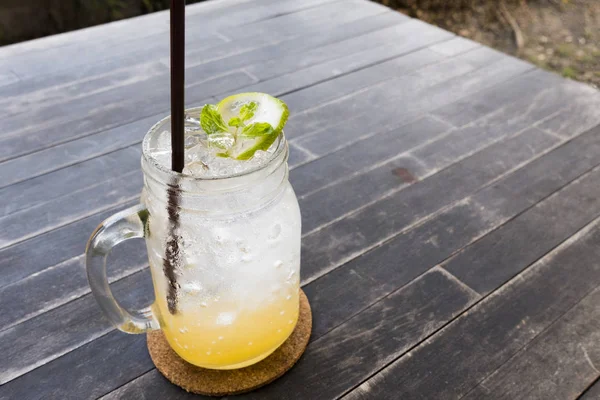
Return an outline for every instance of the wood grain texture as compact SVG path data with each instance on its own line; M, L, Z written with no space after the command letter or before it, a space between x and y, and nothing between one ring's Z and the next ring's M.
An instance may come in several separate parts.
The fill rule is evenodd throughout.
M598 305L600 301L600 289L596 289L563 315L490 376L484 380L464 398L468 400L483 399L547 399L551 398L574 399L586 389L588 385L600 376L598 365L600 361L600 309Z
M597 184L600 177L600 171L596 168L571 184L513 220L464 249L445 263L444 268L481 294L488 294L507 281L587 224L600 213L600 195Z
M600 269L596 261L599 255L597 243L600 234L596 220L500 289L405 356L363 384L347 398L352 399L365 398L394 399L398 396L418 399L443 398L455 398L465 395L483 379L515 355L522 348L578 303L588 293L600 284Z
M79 46L75 46L73 42L68 47L62 46L14 56L8 59L7 66L19 73L22 78L34 77L59 70L102 61L108 57L114 57L144 48L146 43L150 43L149 53L155 52L155 58L168 56L168 13L161 13L161 22L156 22L137 32L120 32L109 37L98 36L89 38L85 43L79 42ZM246 2L235 5L230 3L223 7L199 14L189 13L186 34L189 39L195 39L200 44L207 36L210 40L212 32L217 30L257 22L261 23L248 26L249 36L253 37L253 26L260 26L273 23L273 17L286 14L321 5L328 0L308 0L298 1L282 0L278 1L266 0L261 0L257 3ZM224 41L217 38L216 44ZM188 39L187 43L195 43ZM65 58L70 61L65 64Z
M600 273L598 265L600 150L600 96L596 90L534 68L529 64L363 0L219 0L188 7L187 105L210 101L233 92L255 90L282 96L293 112L285 133L290 141L290 179L300 199L303 217L302 281L314 311L313 339L300 363L282 379L244 397L288 399L337 398L573 398L578 395L594 398L599 365L597 307ZM145 349L145 338L116 332L102 315L87 287L82 255L88 235L105 217L136 203L140 188L139 143L150 125L168 112L168 13L164 12L0 49L0 58L8 61L0 69L0 246L0 399L160 399L192 398L157 375ZM147 305L154 297L142 240L119 245L109 261L109 276L118 299L126 306Z
M55 146L20 157L0 164L0 187L5 186L66 166L128 146L139 143L150 126L169 112L163 112L150 117ZM361 54L358 63L349 63L345 58L337 59L260 83L255 86L245 87L244 91L261 91L270 93L276 96L284 95L287 91L313 85L321 79L330 79L332 69L342 74L397 55L384 48L376 48L367 55ZM380 70L375 76L382 80L416 69L425 64L441 60L435 54L425 49L393 60L394 69L389 69L388 74L382 74ZM317 105L323 100L318 95L324 89L320 87L315 90L301 90L312 98L312 107ZM348 83L344 85L346 90L359 89L358 84L368 85L369 81L361 78L354 80L354 86ZM329 98L342 95L341 91L333 92L327 90ZM355 55L350 55L349 58L356 59ZM289 101L286 95L284 100Z

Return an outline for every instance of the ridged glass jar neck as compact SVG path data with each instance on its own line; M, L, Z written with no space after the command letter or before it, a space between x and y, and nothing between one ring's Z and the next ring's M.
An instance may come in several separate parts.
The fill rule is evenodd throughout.
M173 190L178 194L177 207L181 212L200 213L215 215L223 215L246 212L263 207L279 195L282 191L288 178L287 160L288 156L288 146L283 133L276 143L277 148L269 160L257 168L238 174L222 177L200 178L175 172L158 163L150 154L147 144L149 138L168 123L170 119L166 118L154 126L147 134L144 140L141 164L144 175L144 189L142 195L142 201L149 209L151 213L155 208L164 209L173 199Z

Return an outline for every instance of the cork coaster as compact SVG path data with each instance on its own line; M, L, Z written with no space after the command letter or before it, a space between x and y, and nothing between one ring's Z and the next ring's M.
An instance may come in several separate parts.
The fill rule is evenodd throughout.
M149 332L147 336L147 343L150 355L157 369L172 383L192 393L213 396L221 396L239 394L253 390L272 382L290 369L299 359L305 350L310 337L312 326L312 315L309 302L304 292L300 289L300 309L298 322L290 337L272 354L258 363L244 368L232 370L216 370L200 368L188 363L179 357L171 348L160 330Z

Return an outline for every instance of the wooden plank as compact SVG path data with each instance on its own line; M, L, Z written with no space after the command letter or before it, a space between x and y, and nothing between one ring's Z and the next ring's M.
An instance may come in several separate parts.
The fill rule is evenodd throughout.
M30 118L20 115L6 120L6 128L8 133L0 138L0 161L7 160L77 138L150 116L166 110L169 97L168 75L158 75L131 84L95 94L89 97L40 109ZM254 78L243 72L235 72L209 79L198 85L194 91L188 91L186 98L189 105L206 100L209 93L228 88L240 87L254 82Z
M341 2L332 0L328 4L321 0L311 2L294 2L302 4L303 10L280 16L249 25L230 25L226 29L220 28L219 32L231 41L245 41L252 40L253 37L289 37L298 36L299 33L309 32L331 22L339 17L343 19L345 14L351 9L361 9L367 16L371 10L378 9L379 12L387 12L389 9L378 4L372 4L363 0L349 0ZM324 3L316 7L317 3Z
M6 66L18 72L23 79L38 76L91 63L96 63L128 52L153 53L156 58L168 56L168 14L161 13L163 23L157 25L137 26L136 21L131 21L127 36L117 35L106 37L103 31L99 30L96 37L77 45L70 41L70 46L64 46L8 57ZM219 9L205 13L189 15L186 32L188 46L196 41L201 43L198 50L205 49L204 40L212 42L214 48L225 41L212 33L216 30L243 25L248 25L249 37L254 36L254 32L261 33L255 28L267 24L271 24L279 18L272 18L282 15L285 19L289 13L320 5L333 0L304 0L300 2L288 0L272 1L261 1L266 4L241 3L235 6ZM249 25L252 21L260 23ZM70 63L63 63L66 58Z
M163 31L168 32L169 16L168 10L145 15L81 29L69 32L61 33L23 42L0 47L0 58L15 57L22 54L60 47L73 46L78 46L97 40L118 38L122 40L126 38L133 38L137 35L147 34L149 29L160 27ZM256 2L255 0L214 0L202 2L202 4L190 5L186 6L186 16L204 14L214 14L215 10L233 7L240 7L243 3Z
M369 67L353 73L313 85L309 88L298 90L285 96L285 100L289 107L296 113L308 110L316 107L316 105L338 99L364 88L410 73L424 67L433 73L439 73L444 66L453 66L455 62L449 61L441 66L435 68L432 64L440 62L444 59L427 49L423 49ZM381 47L376 47L366 52L377 52L381 51L393 53L397 48L402 52L408 48L401 44L393 44L386 44ZM355 63L363 57L364 53L360 53L356 55L350 55L344 58L347 63ZM268 82L264 82L256 85L257 87ZM338 65L334 71L338 71ZM286 75L278 78L283 79Z
M597 199L600 194L597 183L600 178L600 170L595 169L567 187L516 218L511 222L490 233L466 248L445 263L444 268L478 292L485 295L503 284L587 224L600 212L600 203ZM550 165L560 172L560 160L556 164L547 162L539 165L537 172ZM529 175L534 176L535 171Z
M127 203L69 224L4 249L0 253L0 288L14 283L42 270L73 259L81 255L84 250L88 238L93 231L103 220L127 207L134 205L135 202Z
M524 348L483 381L465 397L466 400L487 399L547 399L551 398L574 399L586 389L588 385L600 376L600 372L597 366L600 361L600 350L597 345L600 339L600 309L597 305L600 301L600 289L596 289L562 316Z
M2 217L27 208L34 207L85 188L113 178L124 171L128 172L138 170L140 166L141 149L137 147L129 147L112 153L77 164L65 169L61 169L5 188L0 189L0 213Z
M33 318L40 314L47 312L75 299L90 293L85 266L85 255L81 254L64 262L45 269L15 283L0 288L0 303L11 306L4 309L0 319L0 329L3 330ZM127 242L116 247L109 258L110 281L119 280L143 269L148 265L145 243L141 240ZM82 236L80 241L85 241L86 237Z
M54 203L55 210L50 212L53 218L48 218L48 202L37 205L37 211L29 207L24 209L20 212L2 218L3 223L14 228L9 230L4 234L0 236L0 247L4 247L59 226L57 222L63 224L109 207L119 203L131 200L139 192L139 187L127 185L131 178L127 177L121 180L98 185L88 189L82 190L73 195L61 196ZM94 198L94 205L86 204L86 206L64 208L64 201L69 201L75 204L85 204L87 198ZM412 139L417 145L423 137L422 133L415 129ZM431 131L435 136L443 130ZM410 142L410 138L406 138L405 143ZM385 145L382 150L389 150ZM46 191L43 196L49 197ZM26 204L20 203L21 208ZM313 182L317 185L322 182ZM128 174L136 173L132 171ZM124 186L122 189L119 185Z
M310 145L308 136L327 131L330 136L336 134L337 121L358 122L371 119L379 125L398 124L399 119L410 123L410 118L416 119L427 111L446 105L460 98L505 81L530 69L528 64L511 60L501 60L487 66L447 81L437 81L432 73L436 68L444 73L440 66L426 67L413 74L385 82L367 91L359 92L290 118L286 132L289 137L295 138L303 135L308 138L298 143L311 151L319 145ZM345 130L346 141L351 142L366 136L367 130ZM446 65L462 62L462 55L448 61ZM377 112L364 112L372 109L372 104L381 104L377 108ZM401 114L398 113L398 104L402 104ZM334 120L330 115L337 115Z
M369 398L388 399L401 397L414 398L456 398L464 395L484 378L510 359L524 346L546 329L590 292L600 284L600 270L596 262L600 252L597 243L600 238L599 220L596 220L499 290L494 293L406 355L366 382L350 395L348 399Z
M524 167L506 175L536 155L552 146L547 140L536 139L538 149L521 149L525 154L507 154L509 159L515 156L514 163L508 162L489 163L489 152L480 174L468 173L466 181L480 181L475 185L476 189L497 179L493 186L488 186L473 195L465 197L468 192L454 180L465 174L464 169L455 179L446 179L453 184L445 183L441 204L439 199L440 187L428 188L427 181L412 186L412 190L399 191L303 238L302 251L304 281L311 281L344 263L394 237L391 243L418 240L425 242L436 235L432 243L426 244L437 258L441 255L439 245L454 246L460 241L462 247L547 196L600 163L600 138L593 130L531 162ZM454 185L461 192L455 200L462 199L452 207L432 217L426 217L433 211L449 204ZM503 183L525 182L530 179L527 193L519 193L517 187L511 187ZM547 176L547 180L535 178L541 172ZM413 243L410 251L416 251L420 247ZM490 165L490 174L485 173L486 163ZM435 259L440 262L452 252L448 252L444 257ZM456 168L460 171L462 166L458 163ZM428 208L432 203L436 205L433 209ZM339 193L341 199L346 194ZM528 141L526 135L522 140Z
M441 45L437 45L431 46L431 50L446 56L454 56L458 54L464 53L474 49L480 46L480 44L474 41L467 39L463 37L456 37Z
M0 384L5 384L21 375L63 355L80 346L104 335L113 329L100 310L91 294L87 295L77 300L67 303L40 316L11 327L0 332L0 347L3 353L3 363L0 367ZM116 297L126 305L147 305L152 301L153 295L152 284L149 271L145 269L111 285ZM11 390L5 385L0 388L0 396ZM62 370L62 373L74 373L74 368ZM60 334L46 335L42 332L55 332ZM104 358L107 354L99 352L99 356ZM137 357L141 356L147 357L146 353L140 353ZM145 337L140 336L145 344ZM55 381L61 386L60 381ZM50 387L45 388L50 391Z
M154 369L150 371L100 398L100 400L135 399L142 399L150 393L157 398L164 399L193 400L204 399L201 396L186 392L177 386L167 383L161 373Z
M442 243L454 249L465 236L469 236L467 232L477 230L479 222L468 222L470 213L464 214L452 218L446 217L424 227L421 234L413 235L414 244L408 243L404 244L405 248L400 251L388 245L385 252L379 251L379 257L392 257L396 259L399 252L404 256L401 266L379 259L379 263L371 258L363 259L360 264L354 263L352 267L339 269L315 282L324 282L332 277L330 282L346 282L342 287L349 288L349 280L334 279L333 274L339 271L345 271L353 276L357 274L365 279L360 282L363 289L366 282L382 289L402 286L401 281L408 282L412 274L420 274L407 254L414 250L413 254L421 260L422 254L435 254L435 252L422 247L431 246L431 242L427 242L423 236L431 233L431 225L440 227L441 233L447 229L446 225L439 223L445 221L454 221L459 224L468 223L469 227L463 227L461 231L455 229L455 234L448 234L452 238L459 238L452 241L446 241L440 237L438 243ZM361 303L361 293L368 295L375 294L375 290L348 291L344 294L352 297L340 302L340 293L333 290L321 290L316 284L307 287L307 293L312 290L316 293L336 293L337 297L330 300L333 304L323 304L323 295L321 298L311 297L311 303L318 309L328 313L329 315L315 316L315 334L323 333L347 319L356 312L364 308L367 304ZM493 191L486 196L482 196L478 204L487 204L491 206L506 206L506 202L498 204L499 195ZM496 221L502 207L499 207L497 213L491 212L494 216L476 214L481 218ZM437 262L432 258L431 262L424 260L422 265L433 265ZM35 318L31 321L41 318L51 318L50 312ZM392 268L394 272L391 277L385 272L387 268ZM402 266L402 265L413 265L411 269ZM325 324L332 324L328 330ZM368 254L376 254L377 250ZM339 309L342 304L344 311ZM516 202L511 201L511 206ZM332 318L332 314L338 318Z
M426 241L428 237L439 230L444 233L451 221L462 226L455 226L456 235L450 235L452 240L442 241L441 235L439 241L447 246L450 253L458 246L464 245L469 238L476 236L482 228L494 223L498 220L481 214L477 210L473 211L466 206L460 205L455 208L455 218L443 217L419 228L418 232L405 236L409 240L397 240L388 245L355 260L347 266L336 270L306 287L306 292L311 294L311 303L315 309L322 310L319 315L314 314L314 334L316 338L343 322L357 312L366 307L371 296L395 290L440 261L439 257L446 257L445 253L433 246L434 241ZM353 280L347 277L356 275L368 278L369 284L375 287L367 290L341 292L334 289L339 284L346 288L352 287ZM37 321L39 326L45 326L44 319L54 319L54 309L15 326L15 328ZM390 258L396 259L399 251L404 255L400 265L389 262ZM46 337L50 340L52 336L59 333L48 327L44 329ZM302 270L310 269L311 265L305 263ZM344 301L339 301L341 297L350 297ZM332 299L327 293L336 294ZM88 339L79 337L82 343ZM427 259L423 258L422 254L428 254ZM83 298L67 304L74 304ZM497 196L492 198L495 204ZM403 248L398 251L398 246ZM361 279L361 284L366 283Z
M1 71L0 72L0 86L2 86L16 83L20 81L19 77L13 72L10 70L3 70Z
M327 60L367 50L372 49L375 43L397 43L396 54L402 54L439 41L450 39L453 35L448 32L416 20L409 21L359 36L357 41L350 39L314 49L308 52L303 53L301 58L295 55L284 55L259 64L254 64L243 68L261 80L295 70ZM365 0L358 0L362 3Z
M371 167L400 154L409 152L416 147L424 145L437 139L451 130L451 126L438 120L426 117L415 122L404 126L400 129L396 129L376 135L369 140L362 141L344 151L336 152L296 168L290 172L290 179L297 195L301 198L308 194L332 185L336 182L347 178L366 168ZM335 200L339 200L336 195Z
M320 180L332 182L311 192L301 191L304 196L300 198L301 206L305 210L303 224L306 232L311 232L326 221L334 220L359 207L370 203L400 190L417 180L421 180L507 136L518 133L534 122L529 117L536 118L544 114L530 113L523 105L529 99L523 98L524 102L518 102L501 111L470 126L461 128L413 150L408 145L406 150L393 152L393 148L388 148L388 157L384 157L364 173L358 168L356 173L348 177L336 176L335 171L322 170ZM379 135L375 135L333 154L344 154L354 148L362 149L369 147L370 142L378 142ZM544 99L549 100L552 107L548 108L546 103L540 105L548 113L564 104L559 97L555 97L546 92ZM301 177L304 169L311 169L309 164L297 173L301 183L306 178ZM394 175L393 171L407 171L406 177ZM356 187L364 188L357 197L353 192ZM396 131L403 132L408 127L400 127ZM303 187L296 181L292 181L296 186Z
M357 90L394 77L400 76L430 64L441 61L443 57L427 49L414 50L424 45L442 39L441 35L420 36L422 41L408 45L404 43L384 43L363 51L345 56L260 82L243 89L249 91L260 91L268 93L281 93L284 97L293 114L308 109L326 101L338 98Z
M131 123L119 126L115 128L55 146L10 160L0 164L0 189L11 185L73 165L141 143L144 136L152 126L168 113L153 116Z
M168 84L168 75L158 75L132 84L101 92L81 100L49 106L38 110L34 117L28 116L26 129L21 115L5 121L8 134L0 139L0 143L4 144L4 153L0 150L0 160L5 160L75 138L84 136L164 111L168 108ZM189 82L202 82L189 85L187 99L189 103L197 103L208 95L243 87L255 82L255 78L248 76L244 71L233 72L225 76L221 75L207 80L205 72L197 68L188 68L187 77ZM90 109L95 110L84 119L78 113L88 113ZM66 115L59 112L67 106L70 114ZM212 75L222 73L214 71ZM221 71L223 64L219 61ZM26 143L24 137L29 138ZM115 98L121 99L115 102Z
M407 350L413 342L421 340L439 327L439 322L455 316L459 310L469 305L474 299L472 293L440 271L434 270L377 303L372 307L341 325L325 336L312 341L302 358L294 368L278 380L263 388L239 397L243 399L305 399L314 398L317 393L319 398L328 399L337 398L365 378L385 365L387 360ZM107 397L107 399L130 398L135 394L140 398L156 392L168 392L164 387L170 384L161 379L157 379L152 382L144 376L129 383ZM315 309L314 313L318 314L323 310Z
M0 163L0 188L46 173L141 142L149 127L169 113L165 112L147 118L94 134L43 150ZM347 72L359 66L349 63L347 59L342 58L282 76L283 79L275 78L253 86L243 88L244 91L263 91L279 97L292 87L298 85L308 85L320 76L325 77L332 69ZM389 73L399 75L409 72L423 65L441 60L433 53L424 49L391 61L396 68ZM371 52L372 58L360 56L361 62L375 62L377 57L386 57L390 54L386 49L376 48L376 52ZM315 93L322 93L320 86L315 92L314 105L318 104L321 98ZM385 77L381 70L371 76ZM349 83L344 86L348 91L353 87ZM364 84L366 80L362 79L354 81ZM328 97L336 95L329 92ZM311 93L309 89L302 93Z
M598 112L600 105L600 95L597 91L592 98L580 99L576 99L568 108L547 121L540 125L540 129L548 130L564 137L569 138L576 134L578 131L592 128L600 124L600 116Z
M406 20L392 12L383 12L379 6L362 9L341 10L339 18L307 35L303 32L297 32L302 36L289 38L276 36L247 38L252 41L232 41L205 49L207 41L196 40L187 46L186 55L186 64L189 68L196 66L193 71L188 73L187 81L195 84L198 79L191 81L190 76L200 76L200 81L256 63L260 63L284 53L302 52L320 45L350 38L356 35ZM46 106L57 102L73 100L74 96L85 97L96 91L105 91L116 85L122 84L119 80L119 74L126 74L130 69L134 70L145 69L144 64L156 64L168 69L168 35L164 35L156 43L163 47L140 53L132 51L119 57L114 57L104 63L86 64L74 70L62 71L45 76L26 80L20 84L0 89L4 101L0 103L7 112L15 113L25 111L29 108ZM134 78L140 73L133 73Z
M420 214L416 211L433 200L438 205L424 213L423 217L445 205L434 193L440 185L445 188L444 193L455 193L457 187L471 188L475 190L490 181L486 175L477 173L477 167L468 173L474 175L472 179L468 179L462 166L458 164L450 169L451 175L446 171L430 180L426 179L413 187L407 186L408 194L403 194L395 189L405 188L410 181L400 186L400 180L395 178L391 172L397 168L408 168L416 166L422 169L423 165L411 157L405 157L347 181L302 200L305 232L320 225L319 221L330 221L343 215L340 211L344 202L349 204L345 210L353 210L352 199L356 194L347 192L355 187L368 188L372 191L393 191L389 198L360 210L359 212L304 238L306 246L303 261L310 265L326 266L339 263L352 254L359 254L367 243L374 245L387 236L383 232L391 232L404 224L394 225L408 216ZM505 137L511 133L518 133L523 127L536 122L528 118L537 116L539 111L545 110L549 113L563 105L564 99L560 97L561 91L549 90L544 97L550 102L536 102L540 109L523 107L517 102L514 107L523 112L510 118L512 106L508 108L506 114L501 112L472 127L466 127L449 136L447 141L434 142L430 150L423 150L422 156L433 162L431 171L438 171L441 167L436 153L459 154L467 155L480 148L479 141ZM535 155L547 149L551 140L547 138L546 144L523 159L515 158L516 163L501 165L503 161L491 153L480 153L488 159L474 157L484 170L487 164L499 173L492 180ZM370 225L379 227L378 231L356 232L355 226ZM335 198L341 202L333 208L327 193L335 193ZM417 197L413 203L408 199L423 188L424 197ZM518 116L523 117L515 132L513 124L519 120ZM463 134L465 138L477 138L473 141L458 140ZM399 204L410 204L414 209L400 207ZM371 192L361 189L361 196L366 196ZM455 182L456 186L446 186L445 182ZM413 220L409 224L417 223L418 218ZM450 160L440 156L439 160ZM379 213L381 207L387 211ZM490 163L492 159L499 162ZM519 150L514 154L522 154ZM444 181L440 181L439 177L443 177ZM372 184L375 180L380 184ZM360 204L365 204L362 198Z
M123 333L114 331L83 347L82 351L69 353L55 361L49 369L38 369L13 382L0 387L0 395L3 399L22 398L42 400L50 398L92 400L113 389L118 385L135 378L137 371L141 368L148 370L151 363L146 347L146 340L144 335L133 335L127 336L127 340L122 340ZM129 357L128 365L131 370L114 368L114 362L122 356ZM96 373L100 373L102 378L96 380ZM44 376L37 375L44 372ZM102 369L98 366L102 363ZM96 364L95 368L92 362Z
M143 183L141 170L137 168L131 172L125 171L115 178L73 193L69 193L50 201L37 206L28 208L1 218L0 223L3 227L3 231L0 235L0 249L54 229L63 225L102 211L120 204L129 202L139 197Z
M518 99L529 94L531 83L522 80L519 84L511 85L502 85L486 90L481 91L467 98L452 103L433 112L434 115L451 123L457 126L465 125L471 121L478 115L495 111L499 107L516 98ZM537 81L543 80L550 87L561 88L563 97L572 99L573 102L582 102L586 104L593 101L591 97L598 93L589 87L569 80L565 80L554 74L543 70L536 70L532 73L537 77ZM582 132L590 128L571 124L576 132ZM532 107L536 103L546 101L541 95L532 99ZM547 130L554 131L552 128Z

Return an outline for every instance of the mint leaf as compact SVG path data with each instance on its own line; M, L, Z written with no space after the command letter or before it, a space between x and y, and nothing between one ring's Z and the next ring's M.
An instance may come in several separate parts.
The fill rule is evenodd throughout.
M273 133L274 131L273 127L269 123L263 122L257 122L249 125L245 126L240 135L244 137L250 138L269 135Z
M224 122L216 106L208 104L203 107L201 112L200 119L200 123L202 128L208 136L216 133L227 132L228 130L227 126Z
M229 120L228 125L232 127L236 127L241 128L239 127L244 127L244 124L242 120L238 117L234 117Z
M258 107L258 103L253 101L243 105L240 109L239 115L242 122L244 122L250 119L254 116L254 114Z

